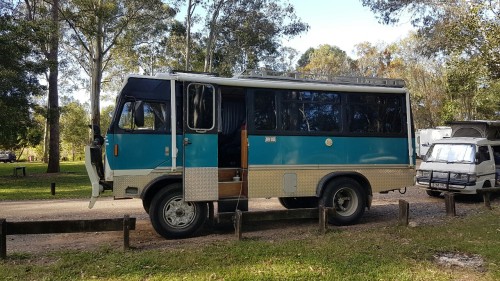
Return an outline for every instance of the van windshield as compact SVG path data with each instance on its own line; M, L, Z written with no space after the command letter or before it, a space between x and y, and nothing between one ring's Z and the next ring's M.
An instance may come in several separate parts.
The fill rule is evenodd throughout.
M475 146L471 144L434 144L428 152L426 162L435 162L458 163L474 163L475 157Z

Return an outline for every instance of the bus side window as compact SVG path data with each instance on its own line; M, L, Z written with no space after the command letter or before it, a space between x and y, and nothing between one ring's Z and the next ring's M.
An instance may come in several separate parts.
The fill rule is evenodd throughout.
M254 124L256 130L275 130L277 123L277 117L275 97L275 92L271 90L260 90L255 92L254 97Z
M478 149L478 153L479 155L478 160L478 164L491 159L490 156L488 148L488 146L480 146Z
M169 127L170 114L169 113L169 106L164 103L141 101L136 101L134 102L126 102L123 107L118 124L119 128L129 131L139 130L142 131L147 131L164 132L168 131Z

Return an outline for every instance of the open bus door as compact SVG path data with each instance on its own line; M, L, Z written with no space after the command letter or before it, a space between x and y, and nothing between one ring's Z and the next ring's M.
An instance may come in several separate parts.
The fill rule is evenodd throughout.
M184 129L183 148L184 146L183 183L184 197L185 201L213 201L218 199L218 137L217 114L217 96L215 87L213 85L200 83L190 83L186 82L184 86Z

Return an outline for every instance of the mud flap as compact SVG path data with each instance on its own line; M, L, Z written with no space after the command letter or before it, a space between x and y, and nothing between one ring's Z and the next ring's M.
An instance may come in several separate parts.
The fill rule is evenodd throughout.
M97 199L103 191L103 187L99 182L100 179L97 170L96 166L92 163L91 156L91 147L89 146L85 146L85 165L92 187L92 193L91 198L89 204L89 209L93 208L94 205Z

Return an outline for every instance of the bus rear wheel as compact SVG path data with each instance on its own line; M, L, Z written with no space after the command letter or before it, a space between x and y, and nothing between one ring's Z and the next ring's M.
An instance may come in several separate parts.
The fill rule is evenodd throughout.
M207 204L202 202L188 202L184 201L182 193L182 184L172 184L163 189L153 198L149 212L151 222L157 233L166 238L184 238L192 235L201 228L205 221L207 216Z
M321 204L326 207L333 207L335 210L335 215L329 217L329 223L335 225L348 225L356 223L361 218L364 213L366 205L366 198L365 193L360 184L356 181L350 178L338 178L329 183L321 199Z
M281 205L287 209L309 208L317 208L318 206L319 199L316 197L280 197L278 199Z

